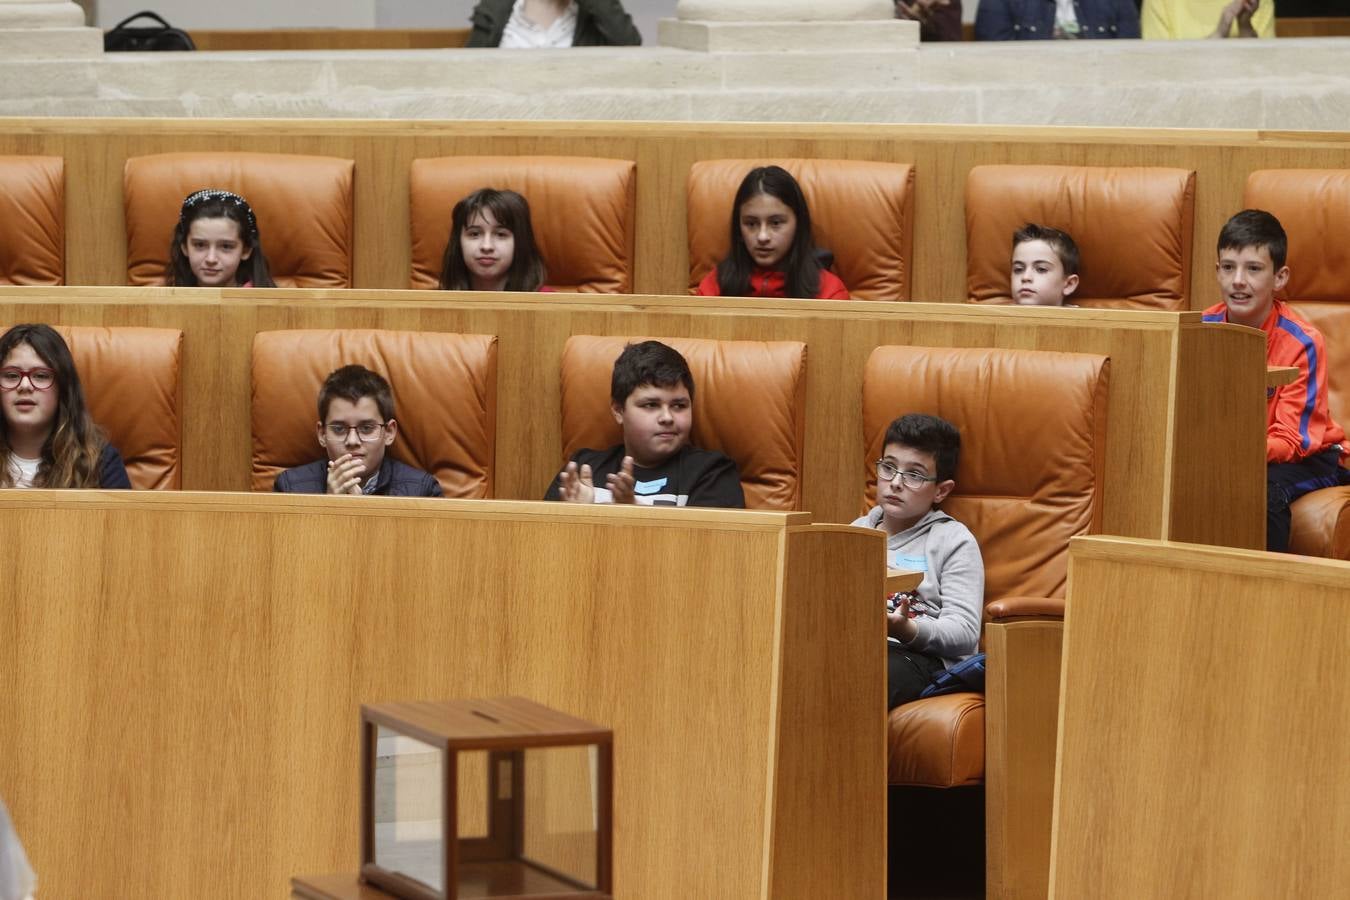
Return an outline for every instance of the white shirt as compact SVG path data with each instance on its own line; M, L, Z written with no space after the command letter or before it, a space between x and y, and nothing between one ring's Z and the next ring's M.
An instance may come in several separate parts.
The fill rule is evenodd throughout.
M516 0L498 47L527 49L544 48L563 48L572 46L576 30L578 9L576 1L569 2L563 13L548 28L542 28L525 16L523 10L525 0Z
M31 488L41 463L41 459L25 459L11 452L9 456L8 464L9 474L15 488L25 489Z
M1079 36L1080 27L1076 14L1074 0L1056 0L1056 7L1054 33L1054 38L1075 38Z

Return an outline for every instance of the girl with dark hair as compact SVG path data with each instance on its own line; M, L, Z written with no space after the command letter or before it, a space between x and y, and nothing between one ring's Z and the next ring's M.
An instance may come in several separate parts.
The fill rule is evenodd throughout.
M754 168L742 182L733 202L730 226L730 253L699 283L698 295L784 298L848 299L848 292L842 281L824 266L812 237L810 213L799 185L787 171L777 166Z
M535 243L528 201L515 191L483 188L462 199L453 208L450 236L443 259L440 286L442 290L507 291L523 292L552 291L544 284L547 269Z
M131 488L121 455L108 442L90 416L72 356L64 340L54 329L41 323L12 326L0 340L0 488Z
M256 215L243 197L225 190L207 189L190 194L184 200L171 242L168 281L169 286L198 287L276 287L260 244Z

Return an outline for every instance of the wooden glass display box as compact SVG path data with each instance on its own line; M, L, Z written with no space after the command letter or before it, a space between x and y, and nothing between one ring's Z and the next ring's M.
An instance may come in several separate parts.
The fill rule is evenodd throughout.
M362 882L407 900L460 900L464 898L608 898L611 892L612 772L612 731L520 698L486 700L392 703L362 706L361 749L362 785L361 820Z

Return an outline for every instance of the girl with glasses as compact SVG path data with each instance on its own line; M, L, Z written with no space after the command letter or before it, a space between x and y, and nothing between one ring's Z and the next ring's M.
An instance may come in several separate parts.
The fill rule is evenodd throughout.
M42 324L14 325L0 339L0 488L131 488L122 458L94 422L88 410L73 358L63 338L52 327Z

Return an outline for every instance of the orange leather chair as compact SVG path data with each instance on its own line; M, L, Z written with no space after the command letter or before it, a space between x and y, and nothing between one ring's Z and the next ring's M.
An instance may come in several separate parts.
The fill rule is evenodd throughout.
M687 183L687 217L690 267L689 290L693 292L703 277L729 254L729 226L735 194L747 173L757 166L780 165L800 183L811 214L814 239L817 245L834 253L834 271L842 279L854 299L885 300L909 300L911 296L913 245L914 170L911 165L868 161L801 159L725 159L695 162L690 170Z
M459 200L482 187L515 190L528 200L535 237L547 267L547 284L561 291L605 293L633 293L636 164L629 160L576 157L525 156L519 157L493 156L489 157L446 157L414 160L410 171L412 262L412 289L435 289L439 285L443 257L449 237L452 209Z
M1287 261L1291 276L1282 296L1324 336L1327 358L1328 398L1331 415L1343 427L1350 427L1350 248L1345 240L1350 233L1350 170L1263 170L1249 174L1244 195L1244 207L1268 210L1281 221L1289 240ZM1350 486L1318 490L1299 499L1291 507L1290 551L1300 554L1350 560Z
M868 451L859 472L867 486L864 507L875 505L875 460L882 456L884 433L891 420L909 411L943 416L962 432L962 449L954 490L942 507L973 532L981 548L986 574L984 650L988 653L986 694L959 693L915 701L890 711L888 780L893 784L946 788L985 782L991 895L1023 896L1009 860L1032 860L1031 896L1045 893L1048 869L1058 693L1058 647L1061 634L1070 537L1099 530L1106 431L1109 359L1098 355L1018 350L887 346L876 348L865 367L863 391L863 428ZM1006 828L1010 816L1020 821Z
M60 285L64 283L64 160L60 157L24 156L0 156L0 285Z
M389 451L395 458L432 474L438 479L446 497L474 499L492 498L495 449L497 340L496 336L373 330L292 330L261 332L255 336L252 354L252 490L269 491L280 470L314 461L324 454L316 439L317 395L326 376L343 365L360 364L386 377L393 389L398 436Z
M737 462L747 508L786 510L800 509L804 432L806 345L799 342L722 341L684 338L657 338L678 350L687 359L695 386L692 443L701 448L720 451ZM563 463L581 448L605 449L622 441L621 431L611 415L610 388L613 364L627 343L648 339L641 337L572 336L564 346L561 368Z
M235 192L247 199L257 218L262 246L278 287L343 288L351 286L353 233L353 160L326 157L242 152L174 153L128 158L124 172L124 205L127 235L128 282L133 285L164 285L169 249L184 197L197 190L214 187Z
M55 327L70 347L91 414L122 455L133 489L177 490L181 484L181 375L183 338L181 330L156 328L69 326L59 325Z
M966 187L967 274L969 298L974 302L1010 303L1010 266L1013 232L1028 221L1064 230L1073 237L1081 252L1080 283L1071 300L1074 305L1168 310L1188 309L1194 220L1194 171L1173 168L1024 165L990 165L971 168Z

